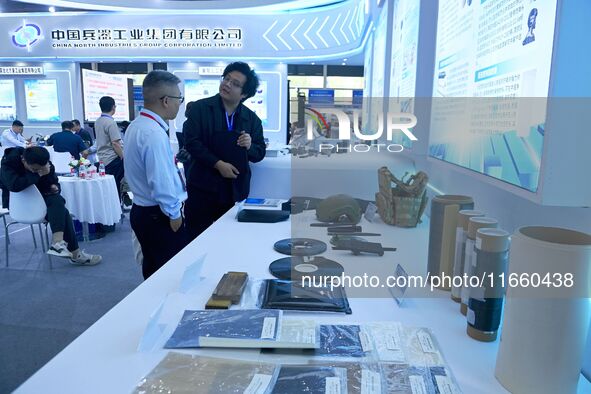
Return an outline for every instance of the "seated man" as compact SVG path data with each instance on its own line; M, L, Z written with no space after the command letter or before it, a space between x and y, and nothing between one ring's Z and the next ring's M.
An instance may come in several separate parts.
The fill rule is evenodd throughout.
M100 255L92 255L80 250L78 244L71 217L65 205L65 200L60 194L60 188L54 167L49 160L49 153L44 147L31 147L27 148L17 147L6 150L0 167L0 179L9 191L19 192L31 185L36 185L43 197L47 206L47 214L46 219L49 223L53 234L52 244L47 253L56 256L70 258L70 262L75 265L96 265L103 259Z
M14 120L12 124L11 128L5 130L2 134L0 138L1 145L5 148L16 147L25 147L30 144L31 137L28 140L23 137L24 126L22 122L18 120Z
M62 128L61 132L52 134L47 141L47 145L54 147L55 152L69 152L76 160L80 160L80 156L87 158L89 153L88 149L81 137L75 134L72 130L74 126L73 122L69 121L65 121L61 123Z

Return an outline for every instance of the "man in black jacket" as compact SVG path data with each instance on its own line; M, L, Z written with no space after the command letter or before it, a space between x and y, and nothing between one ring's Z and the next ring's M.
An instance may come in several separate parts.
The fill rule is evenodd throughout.
M188 198L185 205L186 222L190 239L194 239L221 216L238 201L245 199L249 193L251 173L248 162L259 162L264 158L266 149L261 121L257 115L243 104L245 100L255 95L259 82L257 75L246 63L236 62L230 64L225 68L217 95L191 103L186 115L187 119L183 125L184 147L191 157L188 170Z
M5 150L0 169L0 179L10 192L20 192L32 185L36 186L44 198L47 208L47 214L46 219L49 223L53 234L52 244L47 253L56 256L70 258L70 262L75 265L96 265L102 260L101 256L88 254L79 248L71 217L65 205L65 201L60 194L61 189L53 165L49 160L49 153L44 147L31 147L27 148L18 147Z

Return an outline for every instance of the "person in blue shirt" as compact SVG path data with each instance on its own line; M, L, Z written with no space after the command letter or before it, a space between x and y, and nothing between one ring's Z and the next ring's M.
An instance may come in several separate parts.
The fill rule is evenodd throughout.
M81 156L87 158L89 153L88 149L81 137L75 134L72 130L74 126L73 122L69 121L65 121L61 123L62 131L51 135L47 142L47 146L53 146L55 152L68 152L77 160L79 160Z
M147 74L142 85L145 107L141 110L139 115L127 128L124 144L124 167L125 177L134 196L130 216L131 226L141 246L143 256L142 273L145 280L187 245L188 241L181 211L183 202L187 199L185 184L181 171L177 168L167 132L168 128L167 120L175 119L184 99L178 86L181 81L174 75L166 71L156 70Z

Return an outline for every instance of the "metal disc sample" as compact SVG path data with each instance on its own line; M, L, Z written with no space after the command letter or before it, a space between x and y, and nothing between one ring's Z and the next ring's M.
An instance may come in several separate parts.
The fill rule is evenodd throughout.
M295 256L293 257L288 257L276 260L270 264L269 269L270 273L278 279L289 280L300 280L302 276L340 276L344 270L342 266L338 263L320 256L317 256L310 259L305 259L299 256Z
M327 245L323 242L318 240L307 238L289 238L278 241L274 244L274 248L277 252L288 255L301 256L308 256L320 254L326 251Z

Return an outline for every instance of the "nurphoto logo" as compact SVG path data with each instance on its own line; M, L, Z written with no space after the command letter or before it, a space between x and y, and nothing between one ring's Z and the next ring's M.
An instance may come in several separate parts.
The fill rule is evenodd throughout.
M384 133L384 115L381 113L378 114L377 130L372 134L366 134L361 132L359 124L360 115L358 110L353 110L352 119L342 110L334 108L322 108L321 112L328 115L335 115L338 121L338 140L343 141L352 141L352 130L354 136L359 140L368 142L380 140ZM392 142L395 133L401 132L412 141L418 140L411 130L417 123L417 119L415 115L410 113L398 112L392 113L388 112L386 120L386 140ZM393 143L386 144L380 143L371 145L365 142L352 144L348 144L345 146L333 143L319 143L319 149L321 153L323 150L332 151L346 150L350 152L368 152L373 149L378 151L385 150L393 153L400 152L404 149L402 145ZM307 135L307 140L315 140L313 120L308 118L306 125Z

